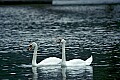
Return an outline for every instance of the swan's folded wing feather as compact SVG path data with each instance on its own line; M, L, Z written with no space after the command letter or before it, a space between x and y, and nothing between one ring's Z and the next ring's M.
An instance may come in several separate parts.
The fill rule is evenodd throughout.
M80 59L73 59L69 61L66 61L66 65L69 66L80 66L85 65L85 61L84 61Z
M92 55L91 57L86 60L86 61L79 59L75 59L68 61L66 61L66 65L69 66L81 66L90 65L92 63L93 59Z
M61 59L59 58L54 57L50 57L45 59L39 63L37 64L42 65L58 65L61 61Z
M86 63L86 65L90 65L92 63L93 59L92 54L90 58L89 58L85 61Z

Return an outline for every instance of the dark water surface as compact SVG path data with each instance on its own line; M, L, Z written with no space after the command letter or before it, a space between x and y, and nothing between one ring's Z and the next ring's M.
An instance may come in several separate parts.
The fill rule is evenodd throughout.
M120 5L104 5L82 6L40 6L30 6L20 5L16 6L10 5L12 6L0 6L0 79L3 80L118 80L120 76ZM61 51L55 41L58 36L64 37L67 41L66 46L66 52L67 60L76 59L80 58L81 59L85 60L91 56L89 55L93 55L93 61L91 66L77 67L72 67L62 68L59 66L51 66L37 68L35 67L31 67L31 65L32 55L33 51L27 51L27 50L29 43L35 41L39 46L38 56L38 60L37 61L39 62L46 58L51 57L56 57L61 58Z

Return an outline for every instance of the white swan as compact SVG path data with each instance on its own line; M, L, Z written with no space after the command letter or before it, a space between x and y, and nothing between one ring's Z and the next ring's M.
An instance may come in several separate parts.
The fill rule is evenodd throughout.
M93 59L92 56L85 61L80 59L74 59L67 61L66 60L65 49L65 45L66 41L63 39L59 39L59 42L62 43L62 60L58 58L54 57L51 57L47 58L39 63L36 62L37 58L37 51L38 47L36 43L34 42L30 44L29 49L29 50L33 49L31 48L34 47L34 51L32 61L32 66L38 67L41 66L47 66L51 65L54 66L52 65L56 66L61 65L62 67L71 66L81 66L90 65Z
M66 66L81 66L90 65L91 64L93 59L92 56L85 61L80 59L74 59L67 61L66 60L65 49L65 45L66 41L63 39L58 39L57 42L62 43L62 59L61 66L65 67Z
M36 43L34 42L32 42L29 47L29 49L30 51L33 47L34 49L34 50L32 61L32 66L37 67L42 66L46 66L55 65L53 66L57 65L60 65L61 59L55 57L51 57L47 58L39 63L37 63L36 59L37 61L37 53L38 47Z

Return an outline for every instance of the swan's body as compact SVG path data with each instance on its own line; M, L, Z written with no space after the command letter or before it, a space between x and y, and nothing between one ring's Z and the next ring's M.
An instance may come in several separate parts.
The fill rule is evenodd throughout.
M92 55L91 57L86 60L86 61L79 59L75 59L68 61L66 61L66 65L69 66L79 66L90 65L92 61Z
M29 49L31 49L33 45L34 49L34 50L32 62L32 66L37 66L35 67L44 66L51 66L49 65L54 66L52 65L56 66L61 65L62 67L71 66L81 66L90 65L93 59L92 56L85 61L80 59L75 59L67 61L66 62L65 48L65 44L66 42L63 38L60 42L62 43L62 60L58 58L54 57L50 57L45 59L39 63L36 62L37 58L37 51L38 47L36 43L34 42L31 44Z
M47 65L46 66L48 65L51 66L49 65L53 66L54 65L55 66L60 65L61 59L54 57L50 57L45 59L44 60L37 64L37 66L43 65L43 66Z
M50 57L45 59L39 63L36 62L37 58L37 51L38 47L36 43L34 41L30 46L29 50L30 49L33 47L34 47L34 51L32 61L32 66L38 67L41 66L46 66L55 65L59 65L59 64L61 61L61 59L54 57Z

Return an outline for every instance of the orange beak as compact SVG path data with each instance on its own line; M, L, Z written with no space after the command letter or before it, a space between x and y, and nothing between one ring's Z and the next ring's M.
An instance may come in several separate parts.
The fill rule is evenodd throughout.
M32 49L32 45L30 45L28 49L29 50L31 50Z
M61 39L58 39L56 42L60 44L61 43Z

